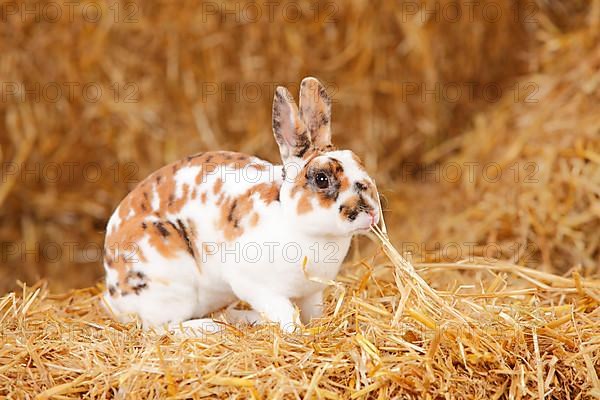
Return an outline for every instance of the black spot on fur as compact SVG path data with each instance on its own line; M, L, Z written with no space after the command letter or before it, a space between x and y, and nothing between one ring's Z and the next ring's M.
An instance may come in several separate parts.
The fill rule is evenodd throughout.
M108 286L108 291L110 296L115 296L117 291L116 287L112 285Z
M328 115L325 113L320 113L319 118L319 127L323 126L328 124L330 120Z
M168 230L167 230L162 222L154 222L153 224L161 236L165 237L165 238L169 236L170 234Z
M138 295L143 289L147 288L147 279L146 275L139 271L132 271L134 270L128 272L127 276L127 280L129 285L135 294ZM129 281L136 281L133 284Z
M340 175L344 172L344 169L341 163L336 159L330 157L329 159L332 166L332 172L339 176Z
M326 88L320 85L319 90L319 95L324 102L328 105L332 104L331 103L331 100L327 93Z
M298 140L294 147L294 155L298 157L302 157L311 147L311 142L309 137L306 133L306 131L305 131L301 134L296 136Z
M357 206L358 210L362 212L366 212L372 210L372 207L367 203L362 195L361 196L360 194L359 199Z
M279 118L279 112L277 112L274 114L274 118L272 123L273 127L273 129L278 139L278 142L281 142L282 140L280 129L281 129L281 124L278 118Z
M144 222L142 222L141 225L142 229L145 230L147 229L147 224Z
M361 192L365 191L367 188L367 187L364 183L360 182L355 182L354 186L355 190L356 191L360 193Z
M156 183L159 184L160 184L160 182L162 178L162 177L161 175L157 175L156 178Z
M199 152L201 153L198 153L191 155L187 157L187 161L189 162L194 159L197 158L198 158L205 154L203 152Z
M194 257L195 257L192 242L188 233L187 228L180 219L176 219L176 224L170 221L167 222L173 227L174 230L178 232L178 233L185 243L187 252Z
M145 202L141 202L140 206L143 211L147 211L147 206L146 208Z
M358 211L356 209L352 209L348 214L348 216L347 216L349 220L354 221L358 215Z
M336 151L337 149L334 145L330 144L327 145L320 148L319 147L319 151L324 153L327 152Z
M233 201L232 205L228 214L228 221L231 222L233 221L233 216L235 209L237 206L237 199Z

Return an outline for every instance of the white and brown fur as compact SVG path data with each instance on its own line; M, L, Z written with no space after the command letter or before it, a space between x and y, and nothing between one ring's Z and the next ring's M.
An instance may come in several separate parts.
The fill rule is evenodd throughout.
M302 322L320 316L324 285L307 278L305 273L325 279L334 279L348 250L352 235L366 230L380 219L376 187L357 156L349 150L336 150L331 143L331 101L321 84L315 78L306 78L301 82L299 111L289 92L283 87L277 87L273 104L273 129L284 165L273 165L250 155L221 151L194 155L161 168L142 181L121 203L109 220L105 242L106 302L122 321L136 314L146 327L184 323L188 326L205 326L206 320L196 320L240 300L247 302L262 316L290 331L298 323L295 305L299 308ZM261 252L253 252L251 261L222 250L235 248L253 247ZM286 244L301 251L300 257L283 251ZM308 262L303 270L304 257Z

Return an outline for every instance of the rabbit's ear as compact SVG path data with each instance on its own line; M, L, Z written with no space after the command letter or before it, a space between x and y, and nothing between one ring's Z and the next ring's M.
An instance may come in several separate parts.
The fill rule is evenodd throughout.
M330 125L331 117L331 100L326 91L324 86L314 77L307 77L302 80L300 87L300 115L309 130L313 145L318 148L322 148L331 145L331 129Z
M311 146L310 136L303 121L301 119L295 102L288 90L283 87L277 87L274 97L273 104L272 122L274 135L279 147L281 156L284 163L292 157L301 157L308 151Z

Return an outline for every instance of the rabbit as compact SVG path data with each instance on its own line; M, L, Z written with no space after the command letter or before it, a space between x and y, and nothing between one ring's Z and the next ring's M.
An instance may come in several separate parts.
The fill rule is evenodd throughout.
M283 165L275 165L250 155L225 151L207 152L193 155L161 168L139 183L121 202L109 220L105 239L104 264L106 283L105 304L123 322L137 316L145 328L165 326L214 327L217 323L206 316L241 300L249 304L254 311L254 320L262 318L275 323L288 333L322 314L324 282L306 278L314 275L324 280L334 280L348 251L353 234L366 232L379 221L380 212L377 188L360 159L350 150L338 150L331 144L331 100L322 84L315 78L307 77L300 84L299 109L287 88L277 87L273 100L272 119L273 131Z

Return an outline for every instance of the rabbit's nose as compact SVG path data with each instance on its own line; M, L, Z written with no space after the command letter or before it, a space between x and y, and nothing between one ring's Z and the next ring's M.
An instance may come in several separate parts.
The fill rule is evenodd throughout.
M371 219L371 224L372 226L377 224L379 220L379 214L377 211L373 210L372 210L368 213Z

